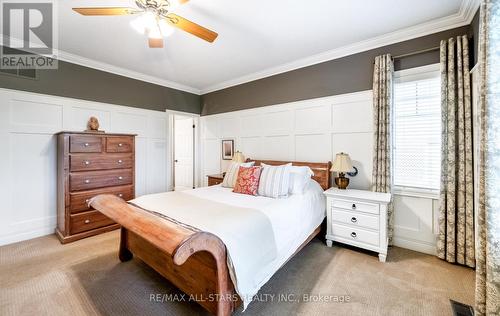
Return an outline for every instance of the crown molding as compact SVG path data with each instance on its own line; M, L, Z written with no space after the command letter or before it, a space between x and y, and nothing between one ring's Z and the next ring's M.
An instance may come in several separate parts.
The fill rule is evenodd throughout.
M420 37L450 29L470 24L479 5L479 0L462 0L459 12L449 16L437 19L417 25L362 41L331 50L260 71L206 87L201 89L201 95L231 87L298 69L347 56L377 48Z
M101 62L94 60L60 50L57 50L57 59L67 62L111 73L122 76L163 86L199 95L201 94L200 89L195 88L172 81L167 80L135 71Z
M62 50L56 49L54 53L55 59L82 66L134 79L155 84L162 86L195 94L200 96L201 92L199 89L195 88L175 82L152 76L120 67L101 62L66 52ZM17 38L5 36L0 33L0 43L4 43L4 37L8 43L14 43L16 47L31 47L32 45L26 41L21 40ZM29 49L23 49L24 51L34 53L34 52Z
M469 24L471 23L473 19L475 14L479 8L480 6L480 0L463 0L460 9L459 14L463 16L465 21Z

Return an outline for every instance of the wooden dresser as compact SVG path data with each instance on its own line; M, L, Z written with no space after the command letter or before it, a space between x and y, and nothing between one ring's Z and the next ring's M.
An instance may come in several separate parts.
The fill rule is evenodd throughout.
M58 140L58 188L57 223L56 234L63 244L119 228L117 224L99 212L88 207L88 201L93 197L100 194L113 194L126 200L134 199L135 195L135 135L73 132L61 132L57 134Z

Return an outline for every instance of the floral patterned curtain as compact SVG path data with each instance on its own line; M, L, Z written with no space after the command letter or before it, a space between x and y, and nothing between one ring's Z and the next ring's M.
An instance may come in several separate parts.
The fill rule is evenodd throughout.
M480 72L480 92L479 98L481 129L479 189L479 204L477 218L478 233L476 279L476 304L475 309L476 315L500 315L500 145L500 26L500 0L483 0L481 6L479 58Z
M375 57L373 81L373 104L374 126L374 143L372 181L372 190L376 192L391 193L392 181L391 171L392 167L391 160L391 123L393 91L393 62L390 53ZM388 232L389 244L392 244L394 225L394 212L392 201L388 206Z
M437 256L449 262L463 264L471 267L475 267L474 212L473 194L472 119L471 94L468 43L467 35L441 41L440 53L441 71L442 152L441 157L441 182L439 220L439 232L437 246Z

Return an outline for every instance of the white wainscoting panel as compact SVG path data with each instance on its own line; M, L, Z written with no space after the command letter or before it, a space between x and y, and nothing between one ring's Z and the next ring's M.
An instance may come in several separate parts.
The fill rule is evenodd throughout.
M360 173L350 179L350 188L370 190L373 161L373 116L371 91L354 93L289 103L201 117L202 132L201 137L201 178L207 186L207 175L225 171L230 162L221 160L221 140L232 138L235 142L235 149L243 152L246 157L258 159L291 160L317 162L333 161L337 152L347 152ZM394 195L395 215L395 245L427 253L435 253L436 219L437 201L429 198Z
M115 105L24 92L4 89L0 89L0 130L0 198L2 205L0 212L0 245L6 244L53 233L56 226L56 179L57 175L56 138L54 134L63 130L84 131L89 116L99 117L100 129L110 132L137 133L136 142L136 195L167 191L167 138L168 124L167 113Z
M436 239L438 232L437 217L438 215L439 201L428 197L406 196L405 195L395 194L393 199L395 212L394 225L394 245L401 247L410 249L421 252L436 255Z

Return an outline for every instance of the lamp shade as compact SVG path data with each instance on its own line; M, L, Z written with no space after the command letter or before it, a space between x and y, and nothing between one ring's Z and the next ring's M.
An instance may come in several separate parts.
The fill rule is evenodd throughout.
M336 156L335 160L330 171L335 172L343 173L350 172L354 169L353 168L351 160L348 154L341 152L342 153L337 153Z
M245 158L243 154L239 151L236 151L233 156L232 161L234 162L241 163L245 162Z

